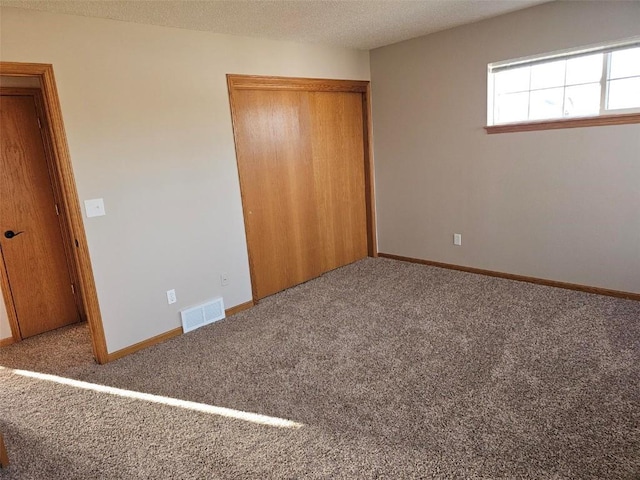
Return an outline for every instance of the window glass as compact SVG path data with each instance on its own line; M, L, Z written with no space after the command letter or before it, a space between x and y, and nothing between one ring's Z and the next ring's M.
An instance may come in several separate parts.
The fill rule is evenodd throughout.
M562 117L563 109L564 90L563 86L558 88L555 88L531 91L530 98L529 119L533 120L537 120Z
M494 85L495 93L499 95L505 93L509 93L527 91L529 90L530 74L530 67L515 68L506 70L499 72L494 75Z
M601 87L599 83L588 84L566 87L565 91L564 110L564 116L594 116L599 114L601 97Z
M511 122L524 121L528 119L529 92L525 92L523 93L504 94L498 96L495 105L495 115L496 123L506 123Z
M601 81L603 70L603 54L597 54L593 55L583 56L567 60L566 81L566 85L572 85L599 82Z
M640 47L639 47L615 51L611 53L611 61L609 79L615 79L636 76L640 76Z
M608 103L607 108L610 109L623 109L640 108L640 77L629 78L609 81Z
M565 60L539 64L531 66L531 89L538 89L561 86L565 84L565 74L566 60Z

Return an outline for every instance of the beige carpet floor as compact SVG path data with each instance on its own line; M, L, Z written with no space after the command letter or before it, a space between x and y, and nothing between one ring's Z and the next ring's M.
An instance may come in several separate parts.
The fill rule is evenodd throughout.
M251 310L101 367L87 360L88 343L81 348L82 327L67 329L73 348L28 350L26 343L0 349L0 431L4 432L13 465L0 473L1 479L106 479L433 478L640 479L640 303L382 259L366 259L266 299ZM33 378L32 369L59 377ZM271 417L243 417L242 411ZM86 382L70 385L66 378Z

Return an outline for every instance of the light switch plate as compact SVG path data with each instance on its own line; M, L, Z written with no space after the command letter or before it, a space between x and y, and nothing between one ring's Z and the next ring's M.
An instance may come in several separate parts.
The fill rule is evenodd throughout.
M102 216L106 214L105 210L104 201L101 197L97 199L84 200L85 207L85 211L87 218L95 217L98 216Z

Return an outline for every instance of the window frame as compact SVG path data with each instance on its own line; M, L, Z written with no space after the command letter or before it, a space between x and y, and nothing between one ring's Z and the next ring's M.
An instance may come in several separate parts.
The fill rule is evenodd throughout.
M498 133L539 130L605 125L614 125L640 123L640 108L614 109L606 109L609 92L611 56L612 52L633 48L640 48L640 37L631 37L623 40L577 48L566 49L545 54L529 56L510 60L490 63L487 67L487 124L484 129L489 133ZM528 120L512 122L494 123L495 103L494 74L509 69L548 63L591 55L603 53L603 72L600 81L601 93L599 115L558 117L538 120ZM529 87L528 92L537 91ZM563 87L567 87L566 81Z

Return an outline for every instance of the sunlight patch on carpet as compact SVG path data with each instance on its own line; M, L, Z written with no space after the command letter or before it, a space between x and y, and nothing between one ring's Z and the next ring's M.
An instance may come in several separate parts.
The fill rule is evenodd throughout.
M81 381L53 375L23 370L11 369L4 367L0 367L20 376L41 380L48 381L81 389L144 401L216 415L274 427L296 429L305 425L290 420L248 412L168 397L134 391Z

